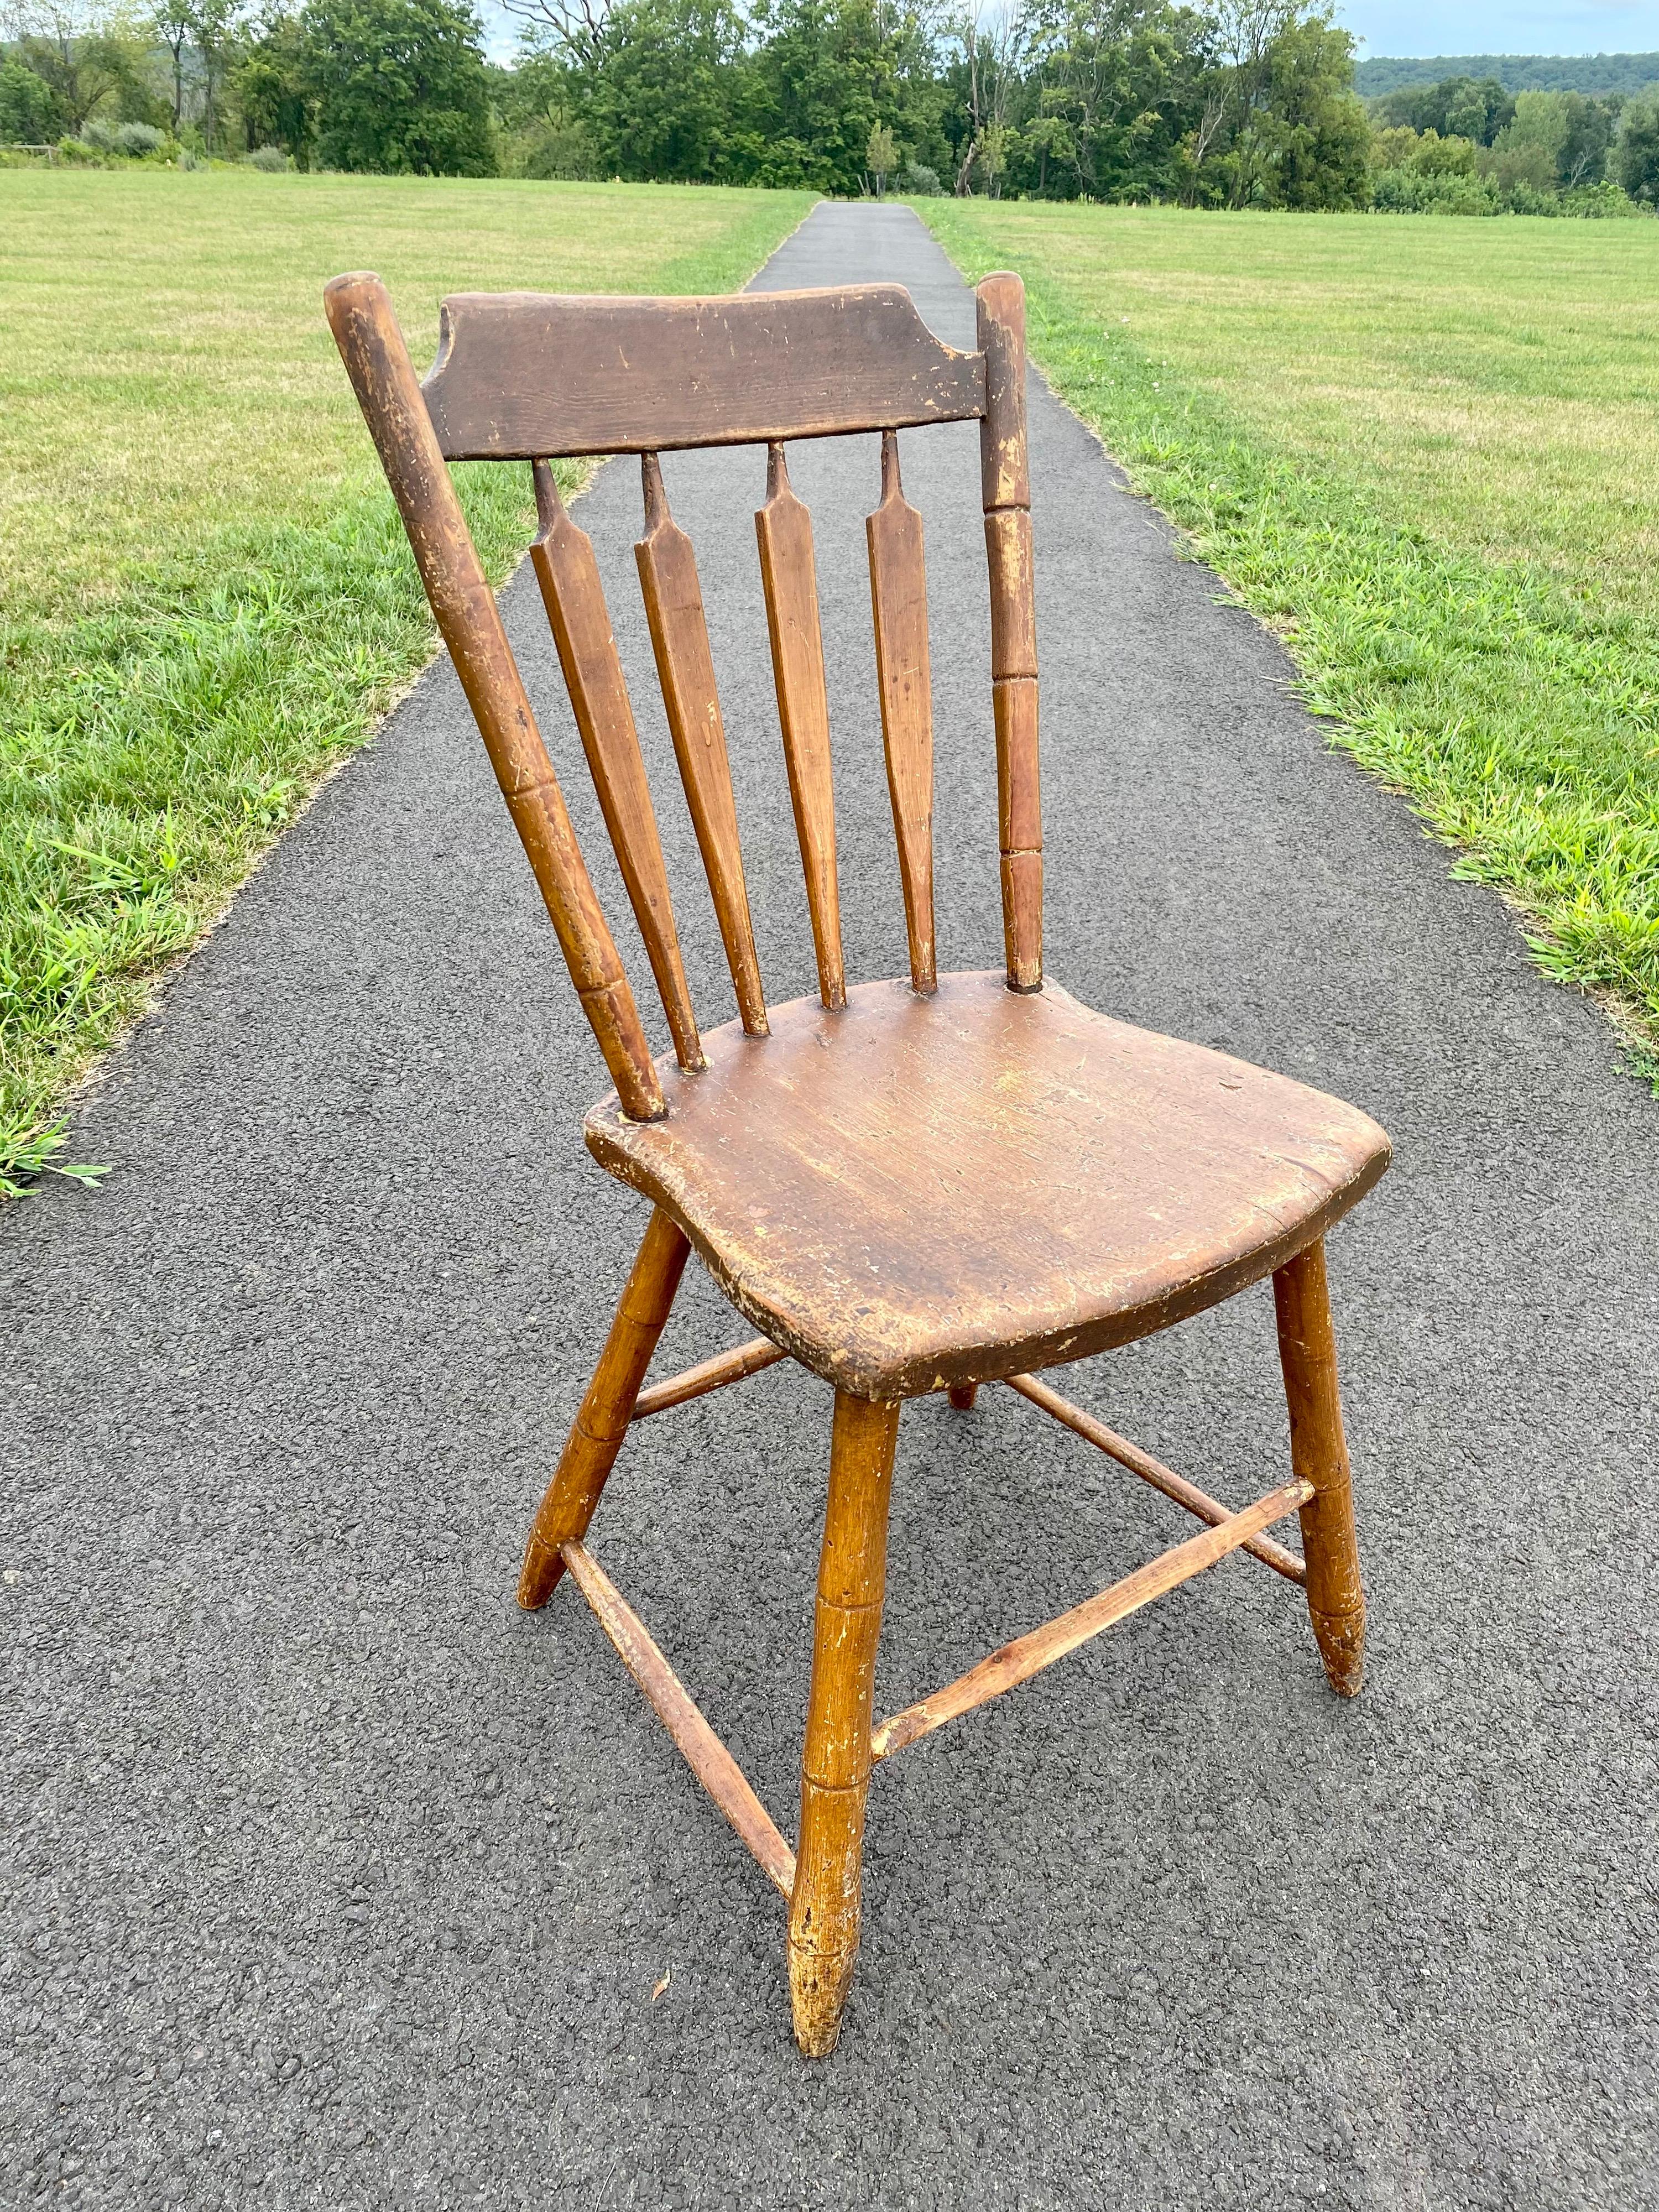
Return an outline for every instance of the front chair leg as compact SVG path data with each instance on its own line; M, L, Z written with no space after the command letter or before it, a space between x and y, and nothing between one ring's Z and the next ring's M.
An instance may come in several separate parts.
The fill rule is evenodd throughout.
M874 1669L884 1595L887 1528L899 1408L836 1392L830 1481L817 1593L814 1654L803 1765L801 1826L789 1925L789 1967L795 2034L805 2056L824 2057L835 2046L856 1956L860 1936L861 1841L869 1778Z
M1343 1427L1323 1244L1315 1243L1275 1273L1273 1279L1279 1351L1290 1417L1292 1470L1316 1492L1299 1514L1307 1571L1306 1592L1311 1624L1332 1687L1350 1698L1360 1689L1364 1673L1365 1612L1356 1537L1350 1468Z
M619 1304L603 1353L568 1435L557 1469L540 1505L526 1551L516 1595L520 1607L534 1610L546 1603L564 1570L560 1546L583 1539L629 1425L641 1386L672 1308L690 1249L686 1237L665 1212L654 1211Z

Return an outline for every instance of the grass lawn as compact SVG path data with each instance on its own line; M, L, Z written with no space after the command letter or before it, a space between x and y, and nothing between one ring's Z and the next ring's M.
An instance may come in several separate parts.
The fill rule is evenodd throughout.
M1659 222L1285 216L933 201L917 207L967 274L1011 265L1027 278L1033 355L1140 487L1191 533L1199 551L1287 639L1311 703L1365 764L1409 793L1431 827L1460 848L1459 872L1497 884L1533 916L1532 942L1549 972L1616 1000L1646 1073L1659 1027L1659 365L1650 306L1659 278Z
M143 1002L149 979L203 930L329 765L352 746L432 650L434 636L404 538L321 313L321 285L342 269L374 267L386 279L419 362L435 345L437 301L451 289L720 291L740 286L812 204L808 193L150 171L131 173L0 170L0 1189L51 1147L52 1116L70 1085ZM485 566L502 576L533 532L527 471L473 468L460 474Z

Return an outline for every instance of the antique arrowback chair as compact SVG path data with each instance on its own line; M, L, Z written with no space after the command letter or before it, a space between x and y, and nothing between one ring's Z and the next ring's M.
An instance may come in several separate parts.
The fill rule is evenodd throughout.
M1031 1675L1097 1632L1237 1549L1301 1585L1330 1684L1351 1696L1361 1683L1364 1620L1322 1239L1387 1166L1388 1140L1371 1120L1337 1101L1237 1060L1093 1014L1042 976L1036 649L1021 284L1002 273L977 287L978 350L960 354L937 342L896 286L689 301L464 295L445 303L438 358L421 384L379 280L345 275L326 289L330 321L407 527L422 579L616 1088L586 1119L591 1152L653 1206L607 1341L529 1537L518 1599L538 1608L568 1569L691 1766L789 1905L788 1969L799 2045L822 2056L835 2044L859 1941L861 1836L872 1766ZM592 1516L630 1425L791 1356L835 1389L797 1848L793 1850L585 1543ZM1151 1564L994 1653L957 1681L872 1726L890 1493L901 1403L942 1389L964 1410L984 1382L1003 1382L1208 1525ZM989 571L1005 970L936 974L931 842L933 744L921 518L902 495L897 429L976 418ZM778 708L820 981L817 998L767 1006L747 902L727 755L692 544L670 515L658 453L718 445L767 447L766 497L756 518ZM786 471L790 441L881 432L881 489L866 527L879 702L910 957L908 978L848 986L842 968L826 691L811 525ZM1164 1328L1273 1275L1293 1479L1235 1513L1057 1394L1035 1373ZM635 552L671 733L733 983L739 1018L702 1036L690 1004L644 763L590 541L562 507L550 459L641 454L646 528ZM448 474L457 459L531 463L541 526L532 552L586 757L673 1042L654 1059ZM691 1247L761 1338L648 1389L644 1379ZM1264 1533L1299 1510L1303 1559Z

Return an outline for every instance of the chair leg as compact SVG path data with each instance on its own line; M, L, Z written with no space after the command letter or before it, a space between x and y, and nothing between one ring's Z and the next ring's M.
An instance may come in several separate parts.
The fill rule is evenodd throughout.
M582 1540L629 1428L643 1378L672 1308L690 1249L684 1233L664 1212L655 1211L618 1305L601 1358L569 1433L556 1471L544 1497L529 1539L517 1590L518 1604L528 1610L545 1605L564 1570L559 1547Z
M1313 1486L1315 1496L1299 1514L1307 1571L1306 1592L1311 1623L1330 1684L1341 1696L1355 1696L1364 1679L1365 1612L1355 1530L1350 1468L1341 1415L1323 1243L1316 1243L1275 1273L1273 1279L1279 1351L1289 1412L1293 1473Z
M975 1403L979 1385L971 1382L951 1387L948 1393L949 1401L953 1408L964 1412L972 1410Z
M899 1408L836 1392L830 1472L817 1594L814 1656L803 1764L801 1826L789 1924L789 1969L796 2041L808 2057L826 2057L835 2045L855 1960L860 1935L861 1841L869 1778L874 1668L884 1596L888 1516Z

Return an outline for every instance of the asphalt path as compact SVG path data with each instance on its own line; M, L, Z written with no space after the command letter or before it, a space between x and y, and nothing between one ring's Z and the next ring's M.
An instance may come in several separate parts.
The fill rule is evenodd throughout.
M84 1105L75 1150L121 1164L99 1196L58 1188L0 1213L4 1722L0 2201L91 2206L1620 2206L1656 2202L1654 1549L1659 1322L1659 1107L1625 1075L1602 1016L1530 967L1516 921L1302 711L1280 649L1132 495L1091 437L1034 381L1032 419L1053 975L1097 1008L1241 1054L1353 1099L1391 1130L1397 1164L1331 1247L1371 1615L1370 1681L1352 1705L1328 1694L1294 1590L1239 1558L878 1774L871 1801L862 1959L838 2053L809 2068L790 2042L781 1903L701 1795L570 1587L536 1618L512 1601L520 1543L642 1227L642 1205L587 1161L578 1121L605 1082L447 663L440 661L284 840ZM782 1368L642 1428L607 1492L593 1543L788 1830L793 1828L830 1401L821 1383ZM1005 1391L966 1419L929 1400L903 1422L878 1702L890 1711L1190 1531L1190 1523ZM1000 958L984 570L972 425L905 434L906 490L927 514L937 696L941 964ZM769 993L811 988L811 961L771 692L753 529L764 460L744 452L666 463L674 508L700 548ZM818 522L851 974L902 969L902 918L880 762L861 520L878 493L873 439L801 450L793 473ZM1267 1287L1168 1336L1073 1371L1076 1395L1224 1497L1254 1497L1286 1466ZM823 207L769 264L766 286L900 278L943 337L971 343L970 298L908 210ZM613 464L585 500L653 760L667 757L632 563L638 474ZM615 891L529 570L504 595L510 624L605 895ZM711 1022L731 1008L683 804L658 783L695 993ZM659 1372L747 1335L705 1280L689 1281Z

